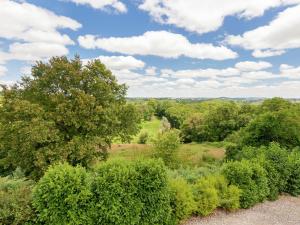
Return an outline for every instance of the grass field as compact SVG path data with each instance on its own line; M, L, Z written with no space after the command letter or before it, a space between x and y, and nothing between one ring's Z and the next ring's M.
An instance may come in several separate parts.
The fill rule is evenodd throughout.
M146 132L148 133L149 137L149 139L150 143L152 139L156 138L156 136L159 131L161 125L161 121L155 117L150 121L146 121L142 122L141 126L141 130L140 131L133 139L132 143L136 143L138 142L138 138L141 133Z
M154 118L150 121L146 121L141 124L141 129L139 133L133 139L131 143L124 144L117 142L114 143L109 153L111 159L118 158L129 160L135 160L143 158L149 158L153 157L153 148L151 144L151 140L156 138L156 136L159 131L161 124L161 120ZM185 166L201 166L208 162L222 160L225 154L225 150L219 144L211 143L201 143L203 144L195 143L191 143L189 144L182 144L179 148L177 152L177 156L178 164ZM149 136L148 144L137 144L139 135L143 132L147 132Z
M182 144L178 150L177 155L178 164L185 166L203 166L206 162L217 161L222 160L226 151L221 147L216 147L215 145L207 143L204 144L192 143L190 144ZM151 158L153 155L153 150L150 144L146 145L142 144L114 144L110 152L110 159L119 158L130 160L135 160L143 158Z

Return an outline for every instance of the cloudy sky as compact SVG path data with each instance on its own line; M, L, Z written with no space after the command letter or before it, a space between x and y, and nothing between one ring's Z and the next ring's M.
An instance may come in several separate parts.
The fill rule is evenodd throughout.
M50 56L65 55L71 58L78 54L85 60L98 58L110 68L121 83L126 83L129 87L128 96L133 97L270 97L276 96L289 97L300 97L300 0L157 0L8 0L0 0L0 82L8 84L15 82L23 75L30 74L30 66L37 60L47 60Z

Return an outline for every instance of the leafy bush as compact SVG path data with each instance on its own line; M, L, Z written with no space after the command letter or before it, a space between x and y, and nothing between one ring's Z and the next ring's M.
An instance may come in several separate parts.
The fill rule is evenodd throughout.
M224 191L221 196L222 196L221 198L220 207L230 211L232 211L240 208L240 197L242 192L237 186L233 185L229 185Z
M263 167L261 167L258 163L245 160L238 161L230 162L225 164L222 172L225 176L229 182L231 184L235 185L241 189L242 193L240 199L240 204L242 208L248 208L252 206L256 203L260 202L266 199L269 194L268 181L266 172Z
M289 157L290 169L290 175L288 178L287 183L286 192L294 196L296 196L300 195L300 153L299 148L291 153Z
M175 179L170 179L169 183L171 191L171 206L173 210L173 217L175 221L175 224L179 223L182 220L187 218L191 215L195 208L195 202L193 196L192 187L182 178L179 178Z
M292 148L300 145L300 119L299 112L291 110L282 110L280 111L272 112L268 112L261 114L251 121L247 126L243 128L236 134L237 145L241 147L248 146L253 146L258 147L263 145L266 146L273 142L277 142L283 147Z
M38 220L45 224L93 224L90 214L89 216L92 194L90 190L90 180L88 175L84 168L80 167L73 167L67 164L60 164L55 166L51 166L37 184L33 191L33 206L35 207L38 214Z
M196 211L195 209L196 214L203 216L206 216L210 214L218 207L219 203L218 191L216 189L213 185L208 179L200 179L193 187L194 196L196 203Z
M138 186L137 173L133 164L127 163L124 161L112 161L100 165L95 172L91 188L93 195L92 202L94 206L93 210L94 220L94 224L120 225L127 224L138 224L143 205L138 196Z
M237 186L233 185L229 185L228 182L224 176L218 175L211 175L206 178L207 181L216 189L218 193L219 203L219 207L229 210L234 210L239 208L240 206L239 202L241 193L241 191Z
M149 136L148 132L145 131L141 132L141 133L138 138L138 144L146 144L148 140Z
M139 225L159 224L164 225L170 224L171 214L170 198L170 194L168 185L167 174L166 168L161 160L147 160L143 161L138 161L135 163L135 167L137 174L136 178L138 182L138 196L142 203L143 207L140 215L141 221L140 219Z
M167 166L174 166L176 161L177 151L179 147L180 143L179 132L178 130L172 129L172 130L159 134L156 140L154 140L154 144L155 156L162 159Z
M281 192L285 192L289 177L291 172L290 165L288 158L289 154L285 148L281 148L278 143L272 143L267 147L263 146L258 148L252 147L245 147L237 154L237 158L242 159L256 160L265 170L267 174L268 181L268 185L270 189L270 192L268 197L270 200L274 200L278 198L278 196Z
M31 200L32 195L31 194L33 186L33 182L29 180L23 178L7 177L0 177L0 224L7 225L19 225L24 224L32 219L34 215L31 205Z
M220 207L229 210L234 210L240 208L240 202L239 204L240 199L241 191L238 187L234 185L230 185L224 176L215 173L202 178L198 180L198 181L194 187L195 198L197 199L198 207L198 213L201 215L206 215L212 212L216 207ZM215 198L214 191L217 195L217 200L213 199ZM199 191L200 188L200 193Z

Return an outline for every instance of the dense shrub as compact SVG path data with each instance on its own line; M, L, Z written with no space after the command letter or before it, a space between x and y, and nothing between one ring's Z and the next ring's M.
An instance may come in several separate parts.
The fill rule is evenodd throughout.
M203 216L209 215L210 214L218 207L219 203L218 191L216 189L213 185L208 179L200 179L193 187L194 196L196 204L196 208L195 210L196 214Z
M30 221L34 216L33 210L31 206L31 195L33 184L33 182L23 178L9 177L0 177L0 224L7 225L20 225Z
M140 220L139 225L159 224L164 225L170 224L171 214L170 200L170 196L167 177L167 172L165 166L161 160L148 160L144 161L139 161L135 163L135 168L137 173L138 189L138 196L142 203L143 207L140 216Z
M235 185L241 189L242 193L240 199L240 204L242 208L247 208L252 206L256 203L261 202L266 199L269 194L268 182L267 175L263 167L262 167L257 163L245 160L238 161L230 162L225 164L223 169L223 173L229 182L231 184Z
M158 134L158 136L156 140L154 140L154 145L155 155L157 158L161 158L167 166L171 166L171 167L175 166L176 162L177 152L178 149L180 144L179 131L174 129L171 130L163 133Z
M93 194L92 202L94 206L94 224L120 225L127 224L138 224L140 218L140 214L143 206L138 196L138 188L137 173L133 164L127 163L124 161L112 161L101 165L96 169L91 189Z
M291 172L290 163L288 159L289 153L285 148L281 148L277 143L272 143L267 147L263 146L258 148L252 147L245 147L238 153L237 158L242 159L256 160L266 171L268 180L268 184L270 191L268 198L271 200L275 200L281 192L285 192L289 177Z
M263 145L267 146L272 142L277 142L283 147L292 148L300 145L300 119L299 112L291 110L282 110L280 111L272 112L268 112L261 114L254 119L245 127L240 130L235 136L236 144L241 148L245 146L253 146L258 147Z
M138 144L146 144L148 140L149 136L148 132L144 131L142 132L141 132L138 138Z
M290 174L287 181L286 192L294 196L296 196L300 195L300 153L299 149L297 149L291 153L289 157L290 169Z
M240 208L240 197L242 192L241 191L237 186L233 185L229 185L224 191L221 196L221 198L220 207L230 211L232 211Z
M169 183L171 191L171 204L173 215L173 219L175 220L175 224L179 223L181 220L186 219L191 215L195 208L195 202L193 196L192 187L182 178L179 178L175 179L170 179Z
M240 206L239 202L241 193L241 191L237 186L233 185L229 185L228 182L224 176L218 175L211 175L206 178L209 183L217 190L219 200L219 204L218 206L225 209L230 211L233 210L238 209Z
M38 220L44 224L70 224L68 225L77 224L93 224L91 215L90 214L91 200L92 194L90 190L90 185L89 176L83 167L73 167L67 164L61 164L56 166L51 166L49 169L36 185L33 192L33 204L38 214Z
M240 202L239 204L240 199L241 191L238 187L234 185L230 185L224 176L216 174L213 174L206 177L199 179L197 183L194 186L194 193L196 202L198 207L196 211L199 214L204 216L210 214L214 209L218 207L223 208L227 210L237 210L240 206Z

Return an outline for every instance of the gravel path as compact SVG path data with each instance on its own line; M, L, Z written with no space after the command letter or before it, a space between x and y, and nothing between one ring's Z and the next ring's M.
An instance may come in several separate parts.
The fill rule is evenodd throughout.
M193 218L183 225L300 225L300 198L298 198L287 196L281 196L278 201L270 202L265 202L257 205L252 208L245 210L240 210L236 212L231 213L227 213L221 210L217 210L215 213L208 217L202 218Z

